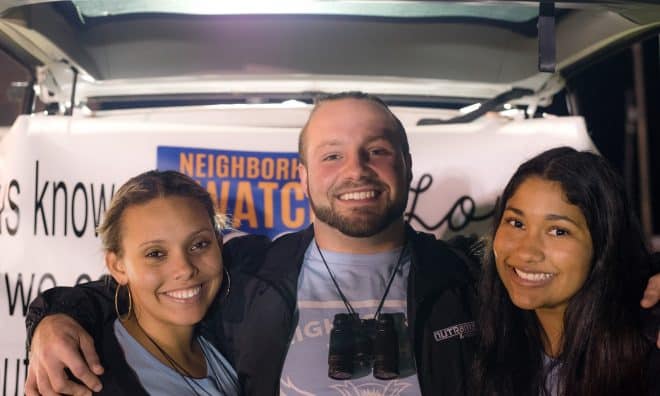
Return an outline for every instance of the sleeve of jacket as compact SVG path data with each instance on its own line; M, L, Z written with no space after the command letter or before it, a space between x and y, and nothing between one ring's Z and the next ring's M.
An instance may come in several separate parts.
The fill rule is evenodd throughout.
M244 272L253 272L262 263L258 258L262 256L270 244L270 238L260 235L242 235L230 239L223 245L223 255L224 265L229 269L230 273L239 271Z
M462 235L458 235L446 241L446 242L454 252L465 264L470 274L475 280L480 278L482 264L483 254L485 247L484 242L475 235L464 236Z
M44 317L51 314L62 313L70 316L80 323L85 330L91 334L99 334L103 324L116 316L114 312L114 293L116 284L112 278L106 275L97 281L91 282L73 287L56 287L45 291L34 300L30 304L26 318L27 342L29 347L35 328Z
M660 252L653 252L650 257L650 261L651 273L652 275L659 274L660 272Z

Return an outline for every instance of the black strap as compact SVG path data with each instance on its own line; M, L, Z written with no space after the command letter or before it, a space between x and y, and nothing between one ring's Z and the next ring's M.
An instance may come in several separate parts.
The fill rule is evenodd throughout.
M392 284L397 271L398 271L402 264L402 259L404 255L404 251L406 250L406 245L404 245L401 250L395 266L393 269L389 280L384 293L380 301L374 316L375 319L378 319L381 310L384 304L384 302ZM315 238L314 242L320 255L323 262L342 300L347 309L350 314L356 314L354 309L340 288L333 273L330 269Z
M341 290L336 279L334 275L330 269L326 261L316 240L314 240L315 245L328 272L335 286L347 309L350 314L355 314L355 311L350 303Z
M555 5L554 1L546 0L540 0L538 23L538 70L541 72L547 72L554 73L556 66L556 54L555 31Z

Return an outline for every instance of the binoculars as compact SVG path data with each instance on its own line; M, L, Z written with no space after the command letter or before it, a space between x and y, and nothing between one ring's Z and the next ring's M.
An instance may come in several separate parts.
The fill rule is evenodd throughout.
M360 376L370 372L373 366L373 376L384 381L399 378L399 349L398 338L393 314L381 314L375 319L360 319L359 314L342 313L334 315L333 328L330 334L328 361L328 377L338 380L345 380Z

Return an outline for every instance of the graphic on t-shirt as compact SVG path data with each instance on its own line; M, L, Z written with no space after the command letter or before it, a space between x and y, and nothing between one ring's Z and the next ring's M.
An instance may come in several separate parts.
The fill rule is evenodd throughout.
M357 386L353 383L349 381L345 383L334 385L332 385L332 388L337 389L341 396L399 396L403 394L402 392L412 386L411 384L396 380L388 381L384 384L380 383L367 382Z
M337 391L336 395L343 396L402 396L404 391L411 388L411 384L397 380L388 381L384 383L367 382L357 385L349 380L329 387ZM289 377L281 379L281 396L317 396L312 393L298 389Z

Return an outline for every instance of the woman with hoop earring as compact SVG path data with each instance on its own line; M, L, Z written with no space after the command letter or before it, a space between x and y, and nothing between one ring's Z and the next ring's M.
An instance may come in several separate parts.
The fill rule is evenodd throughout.
M132 178L117 191L98 231L104 246L106 266L117 284L114 301L117 318L106 325L101 336L95 335L97 346L105 371L101 377L103 388L100 395L240 395L236 372L221 353L203 335L197 325L202 319L218 293L229 293L230 279L223 265L221 250L224 217L217 215L211 197L198 183L183 174L172 171L150 171Z

